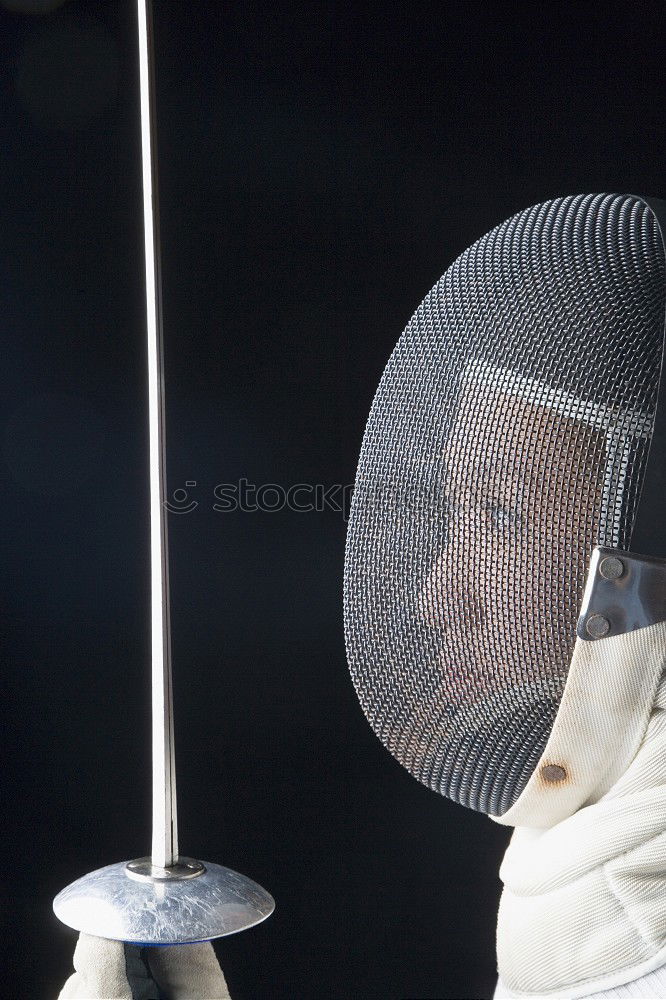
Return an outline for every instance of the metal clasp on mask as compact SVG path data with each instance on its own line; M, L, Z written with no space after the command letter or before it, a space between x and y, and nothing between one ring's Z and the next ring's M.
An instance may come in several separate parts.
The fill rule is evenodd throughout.
M636 554L616 549L596 547L593 551L585 590L577 626L577 637L590 641L625 634L666 620L666 560Z

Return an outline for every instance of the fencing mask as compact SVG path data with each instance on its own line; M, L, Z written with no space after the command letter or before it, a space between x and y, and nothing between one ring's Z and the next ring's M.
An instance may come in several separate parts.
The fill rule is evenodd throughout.
M507 816L531 782L561 786L580 806L589 796L589 785L567 792L574 765L548 752L572 662L590 656L595 642L608 651L614 638L666 619L663 564L652 556L666 556L666 529L650 518L664 481L657 442L664 417L659 397L664 335L664 248L659 221L661 204L630 195L588 195L556 199L522 211L480 239L454 262L418 308L394 350L377 391L364 436L350 516L345 567L345 625L349 664L360 702L375 732L394 756L421 782L458 802L500 818Z

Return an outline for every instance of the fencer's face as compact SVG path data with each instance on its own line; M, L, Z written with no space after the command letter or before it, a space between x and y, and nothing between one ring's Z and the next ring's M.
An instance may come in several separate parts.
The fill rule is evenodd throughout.
M506 684L526 682L530 671L529 635L554 617L565 622L574 637L579 601L590 552L586 539L595 537L603 487L598 470L606 466L606 435L591 426L495 386L469 382L463 390L445 448L447 521L445 543L421 591L422 613L438 628L443 666L449 677L455 672L467 697L482 696L487 692L486 677L496 680L500 664ZM524 654L516 658L516 645L521 636L526 636ZM509 658L505 652L509 645L514 652Z

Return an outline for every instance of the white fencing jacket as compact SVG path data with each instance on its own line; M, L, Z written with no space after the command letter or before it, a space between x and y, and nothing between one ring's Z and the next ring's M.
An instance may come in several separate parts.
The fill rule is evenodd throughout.
M516 827L499 872L504 885L498 916L497 943L499 982L495 998L666 997L666 823L666 622L593 642L578 639L561 705L543 755L522 795L508 812L495 820ZM555 763L567 773L562 782L548 782L541 769Z

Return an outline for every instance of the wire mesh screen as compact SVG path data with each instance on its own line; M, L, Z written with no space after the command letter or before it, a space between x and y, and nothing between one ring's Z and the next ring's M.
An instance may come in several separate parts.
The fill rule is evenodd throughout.
M590 195L557 199L519 213L482 238L453 263L416 312L396 346L377 390L364 437L350 515L345 566L345 620L348 660L360 702L374 730L393 755L422 783L474 809L501 816L520 795L544 749L565 684L591 549L596 544L627 548L649 442L658 383L663 325L664 254L655 218L641 200L630 196Z

